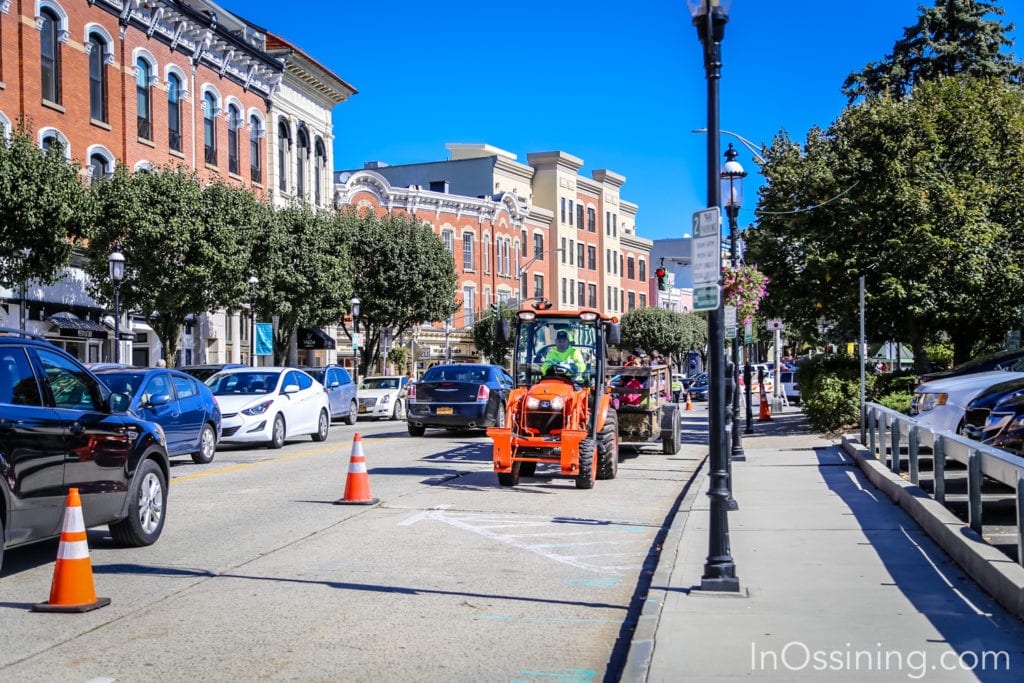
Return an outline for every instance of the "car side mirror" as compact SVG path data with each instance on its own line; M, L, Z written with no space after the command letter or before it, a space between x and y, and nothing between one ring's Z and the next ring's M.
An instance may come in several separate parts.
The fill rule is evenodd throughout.
M621 323L609 323L607 331L606 340L609 345L618 346L621 342Z
M291 384L283 387L281 394L289 394L298 392L301 388L296 384Z
M333 381L329 384L328 388L335 388L341 386L340 381L339 383L337 380Z
M151 407L157 407L168 404L171 400L171 397L167 394L161 394L157 395L154 395L149 398L147 405Z
M128 394L117 392L112 392L107 399L108 406L111 412L127 412L131 403L131 399Z

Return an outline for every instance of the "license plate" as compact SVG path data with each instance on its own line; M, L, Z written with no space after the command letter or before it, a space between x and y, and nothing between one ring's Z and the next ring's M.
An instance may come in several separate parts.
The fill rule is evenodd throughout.
M358 410L359 413L363 413L367 411L367 408L364 406L360 406Z
M453 408L449 407L438 407L436 410L436 414L441 415L449 415L453 414Z

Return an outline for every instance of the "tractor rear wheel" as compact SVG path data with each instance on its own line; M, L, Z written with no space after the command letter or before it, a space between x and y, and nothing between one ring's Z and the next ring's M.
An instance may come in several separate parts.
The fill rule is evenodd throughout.
M598 461L597 479L602 480L614 479L617 475L617 471L619 454L617 428L617 411L609 409L603 426L598 435L597 445Z
M512 464L511 472L505 473L498 473L498 480L500 485L504 487L513 487L518 484L520 476L522 463L516 462Z
M595 444L593 440L588 437L579 442L579 453L578 474L575 480L576 488L581 489L591 489L594 485L594 458L596 450Z
M526 477L532 477L535 475L537 463L535 462L520 462L520 475Z

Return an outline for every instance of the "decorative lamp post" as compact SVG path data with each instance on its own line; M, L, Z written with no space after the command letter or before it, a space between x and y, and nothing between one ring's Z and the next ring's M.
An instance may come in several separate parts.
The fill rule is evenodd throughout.
M452 326L450 321L445 321L445 363L451 363L451 354L450 335L452 330Z
M256 311L257 287L260 279L254 275L250 275L247 281L250 286L250 308L251 326L250 349L250 365L257 368L256 339L257 334Z
M721 184L723 203L729 223L730 253L730 266L735 270L739 265L739 260L737 247L738 235L737 219L742 200L743 179L747 174L736 159L738 154L730 142L725 155L727 162L721 167ZM731 415L732 434L731 459L735 461L745 461L745 455L739 425L740 403L740 393L736 382L739 369L739 320L737 320L737 329L731 343L731 355L733 374L725 380L733 383ZM746 364L745 376L749 375L749 358L745 358ZM745 385L749 402L749 380Z
M26 330L27 310L27 282L24 274L20 280L20 294L19 317L19 328L22 332ZM18 250L17 254L24 269L27 260L31 255L31 249L25 247Z
M730 492L728 488L728 456L725 427L724 376L724 324L722 307L720 302L718 308L708 311L709 385L709 446L710 482L708 494L710 501L709 550L700 586L702 590L738 592L740 587L730 549L728 529L727 509ZM720 206L719 185L720 130L719 109L719 83L721 72L721 44L728 19L729 0L686 0L702 46L707 84L707 207Z
M353 380L358 386L359 345L357 341L359 326L358 318L360 311L360 299L354 295L350 302L350 309L354 327L353 342Z
M524 264L519 265L521 296L522 302L533 297L528 297L527 269L539 260L543 261L543 256L549 253L565 252L563 248L559 247L546 250L536 254Z
M115 334L114 347L114 363L120 363L120 323L119 290L121 281L124 279L125 258L121 250L121 245L118 240L114 246L108 257L109 276L113 284L114 300L114 330Z

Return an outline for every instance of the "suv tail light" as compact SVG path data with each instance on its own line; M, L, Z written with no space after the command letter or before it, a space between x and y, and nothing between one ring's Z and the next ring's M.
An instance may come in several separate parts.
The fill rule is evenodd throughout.
M416 401L416 388L415 384L409 384L407 387L407 401L411 403Z
M480 385L477 396L477 402L485 402L489 399L490 390L488 386L484 385Z

